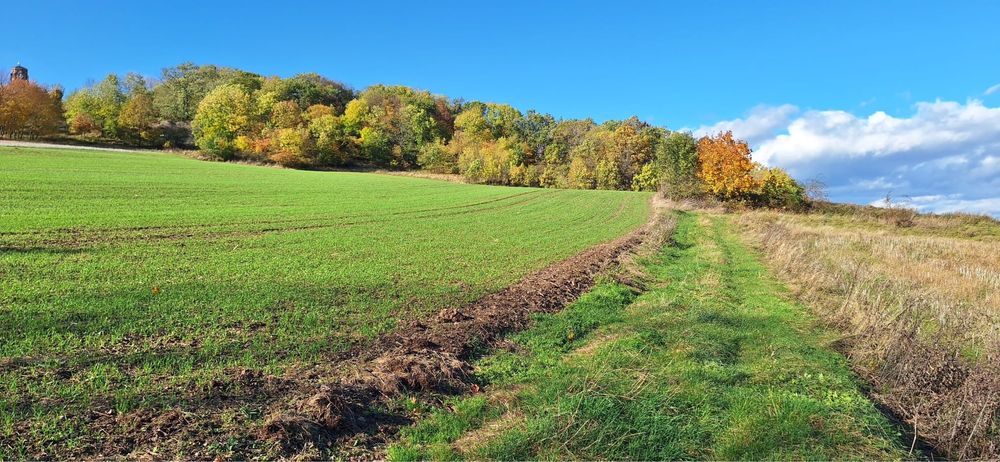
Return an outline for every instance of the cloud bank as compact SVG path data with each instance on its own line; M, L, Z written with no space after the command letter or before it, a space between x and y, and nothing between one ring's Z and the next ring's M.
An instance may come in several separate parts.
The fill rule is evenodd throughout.
M750 110L746 118L722 121L709 126L703 126L694 131L696 136L713 135L723 131L732 131L735 137L746 140L751 146L777 135L778 131L786 128L791 117L800 111L797 107L789 104L778 106L758 106Z
M906 203L923 211L984 213L1000 217L1000 108L988 107L976 99L965 102L940 101L916 103L913 114L907 117L894 117L880 111L862 117L840 110L814 110L800 112L794 106L756 107L743 118L721 122L695 130L696 135L732 129L735 136L747 139L754 148L754 159L765 164L785 168L798 179L818 179L824 182L834 200L875 204L888 193Z

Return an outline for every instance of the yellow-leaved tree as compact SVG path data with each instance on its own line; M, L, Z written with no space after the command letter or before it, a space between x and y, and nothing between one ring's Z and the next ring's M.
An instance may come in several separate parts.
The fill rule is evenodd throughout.
M758 181L753 177L754 165L751 159L751 150L745 141L733 138L731 130L714 136L707 136L700 139L697 146L699 164L698 175L708 192L723 200L736 200L748 198L758 189Z

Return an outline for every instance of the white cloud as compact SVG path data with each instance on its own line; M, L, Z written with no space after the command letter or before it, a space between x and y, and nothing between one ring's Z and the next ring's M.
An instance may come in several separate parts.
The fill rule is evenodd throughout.
M840 110L812 110L800 113L789 105L771 108L757 107L746 118L722 122L699 130L716 131L721 127L733 128L735 136L747 139L755 150L754 159L766 164L785 168L799 179L819 178L828 185L833 200L868 203L891 191L896 196L909 195L920 210L941 212L962 211L1000 215L1000 130L1000 108L988 107L976 99L965 102L940 101L916 103L914 114L900 118L878 110L864 117Z
M759 160L781 164L796 164L829 157L848 158L893 156L910 153L917 157L923 152L935 156L960 154L976 148L991 149L1000 145L1000 108L989 108L974 99L965 104L943 101L917 103L915 115L908 118L897 118L880 111L863 118L843 111L811 111L791 122L786 133L759 144L758 151Z
M991 215L995 217L1000 217L1000 197L994 198L972 199L963 199L959 193L950 195L932 195L909 197L893 198L892 205L912 208L924 212L946 213L957 212ZM887 207L887 201L883 198L873 201L868 204L878 207Z
M1000 83L997 84L992 86L988 88L984 91L984 95L991 95L1000 91Z
M778 106L767 106L763 105L752 108L745 118L721 121L711 125L704 125L694 130L695 136L714 135L721 132L732 130L734 137L746 140L752 145L756 142L774 136L777 131L786 127L790 117L799 111L798 107L788 104Z
M904 184L893 182L882 175L873 179L862 179L854 180L849 187L866 190L890 190L902 186Z

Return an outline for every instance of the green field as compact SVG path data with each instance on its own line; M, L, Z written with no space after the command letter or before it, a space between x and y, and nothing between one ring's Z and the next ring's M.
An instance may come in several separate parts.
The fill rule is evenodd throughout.
M532 271L633 230L647 220L649 194L611 191L583 191L477 186L369 173L311 172L199 161L171 154L0 148L0 458L66 454L88 441L87 412L129 413L139 409L185 406L184 393L170 391L210 382L237 368L280 374L293 364L306 367L393 328L401 320L420 317L444 307L466 303L508 285Z

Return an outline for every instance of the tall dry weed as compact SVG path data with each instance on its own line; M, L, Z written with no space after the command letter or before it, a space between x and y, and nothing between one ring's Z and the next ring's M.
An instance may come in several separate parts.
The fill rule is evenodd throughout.
M764 252L771 266L821 315L847 334L840 345L860 374L873 384L873 396L912 424L919 434L950 458L1000 458L1000 250L1000 241L968 239L938 235L902 235L894 230L868 226L829 226L804 216L761 211L742 214L737 222Z

